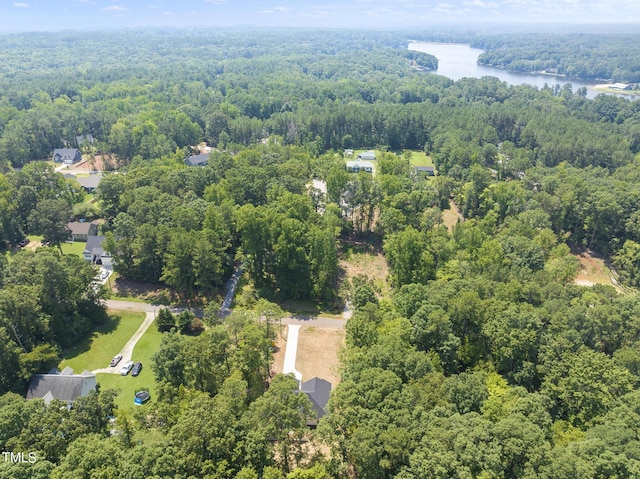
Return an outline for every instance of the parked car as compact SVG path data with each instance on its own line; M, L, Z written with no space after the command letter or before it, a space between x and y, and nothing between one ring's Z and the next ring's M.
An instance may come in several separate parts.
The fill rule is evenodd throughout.
M114 356L110 362L110 367L114 367L121 361L123 356L121 354L117 354L119 355Z
M131 371L131 375L134 376L138 376L140 373L142 369L142 363L140 362L136 362Z
M120 374L124 376L128 375L131 370L132 369L134 364L133 361L128 361L122 365L121 372Z
M107 278L109 275L109 271L103 269L100 274L100 278L103 280Z
M149 389L144 388L135 392L134 401L135 405L141 405L147 402L150 398L150 394L148 390Z
M19 247L24 247L31 241L27 238L23 238L18 244Z

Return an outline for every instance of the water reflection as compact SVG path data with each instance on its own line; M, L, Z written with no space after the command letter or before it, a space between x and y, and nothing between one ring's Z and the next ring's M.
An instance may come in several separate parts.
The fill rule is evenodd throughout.
M476 64L478 56L484 51L465 44L451 44L410 42L408 48L412 50L419 51L431 54L438 58L439 65L437 73L453 80L458 80L465 77L478 78L485 76L493 76L511 85L529 84L540 89L547 85L551 87L571 83L573 93L583 87L587 87L587 97L592 98L604 92L595 89L589 84L551 75L537 74L515 73L500 69ZM639 95L621 95L615 95L632 100L640 99Z

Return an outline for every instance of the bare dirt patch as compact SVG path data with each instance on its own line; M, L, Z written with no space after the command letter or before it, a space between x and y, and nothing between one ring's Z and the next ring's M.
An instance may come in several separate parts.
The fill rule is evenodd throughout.
M341 381L338 372L339 359L337 354L344 345L344 330L340 330L310 326L302 326L299 334L295 367L302 375L302 380L305 381L318 376L331 382L333 389ZM283 326L284 338L282 334L278 335L272 368L272 374L282 373L286 344L287 327Z
M87 172L92 172L109 171L117 169L118 163L114 155L96 155L92 158L86 158L75 164L68 166L68 170L75 171L76 173Z
M301 372L304 381L315 377L319 377L328 380L334 388L340 381L337 369L339 364L338 353L341 348L344 344L344 330L338 330L314 327L312 326L303 326L300 331L296 361L296 370Z
M575 284L585 286L592 286L596 284L603 284L615 287L618 291L622 291L613 279L613 274L606 264L603 259L597 257L586 251L579 254L574 254L574 257L578 259L580 262L581 267L574 281Z
M339 267L341 271L341 283L357 276L363 276L368 278L373 281L374 286L383 295L389 294L389 286L387 281L389 270L389 266L384 256L378 247L376 247L363 241L345 241L343 244L343 249L340 256Z
M459 222L463 221L464 219L459 210L456 204L451 200L449 200L449 210L444 210L442 214L443 218L443 222L450 232L452 232L455 225Z
M110 281L111 289L118 297L133 297L148 302L162 304L167 304L171 296L171 291L165 285L147 282L136 281L118 278L114 281Z

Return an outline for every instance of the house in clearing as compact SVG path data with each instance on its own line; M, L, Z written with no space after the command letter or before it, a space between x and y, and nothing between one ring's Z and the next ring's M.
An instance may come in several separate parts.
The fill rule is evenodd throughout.
M79 397L88 395L92 391L97 391L96 375L86 370L80 375L73 374L73 369L67 367L61 372L55 369L46 374L35 374L31 380L27 394L25 399L44 399L45 404L49 404L53 400L59 400L67 403L71 403Z
M417 176L435 176L435 167L433 166L416 166L415 168L414 166L414 171Z
M82 159L81 154L79 150L74 148L62 148L60 149L55 149L52 156L53 161L57 163L72 164L79 163Z
M315 377L301 384L300 391L306 393L312 404L313 408L316 413L316 417L312 419L307 419L307 425L313 427L317 426L318 422L326 413L326 409L331 390L331 383L324 379Z
M371 150L368 151L364 152L363 152L357 155L357 159L367 161L374 161L375 159L375 151Z
M372 161L359 160L347 161L346 164L348 172L357 173L363 171L370 173L373 173L374 166Z
M98 231L97 224L90 222L69 222L67 226L71 232L73 241L87 241L88 236L96 236Z
M189 157L185 160L185 164L188 166L206 166L208 163L209 158L209 154L207 153L202 153L197 155L193 155Z
M80 185L83 189L89 193L93 192L98 186L102 178L102 173L96 174L91 174L87 177L75 177L76 180Z
M83 256L85 260L97 264L101 264L104 266L111 267L112 263L112 258L110 254L104 250L102 244L105 238L104 236L88 235L86 247L83 252Z

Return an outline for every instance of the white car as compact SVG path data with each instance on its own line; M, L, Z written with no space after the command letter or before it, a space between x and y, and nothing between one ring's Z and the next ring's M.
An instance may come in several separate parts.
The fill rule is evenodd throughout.
M122 365L121 371L120 375L124 376L128 375L131 370L132 369L134 364L133 361L128 361Z

